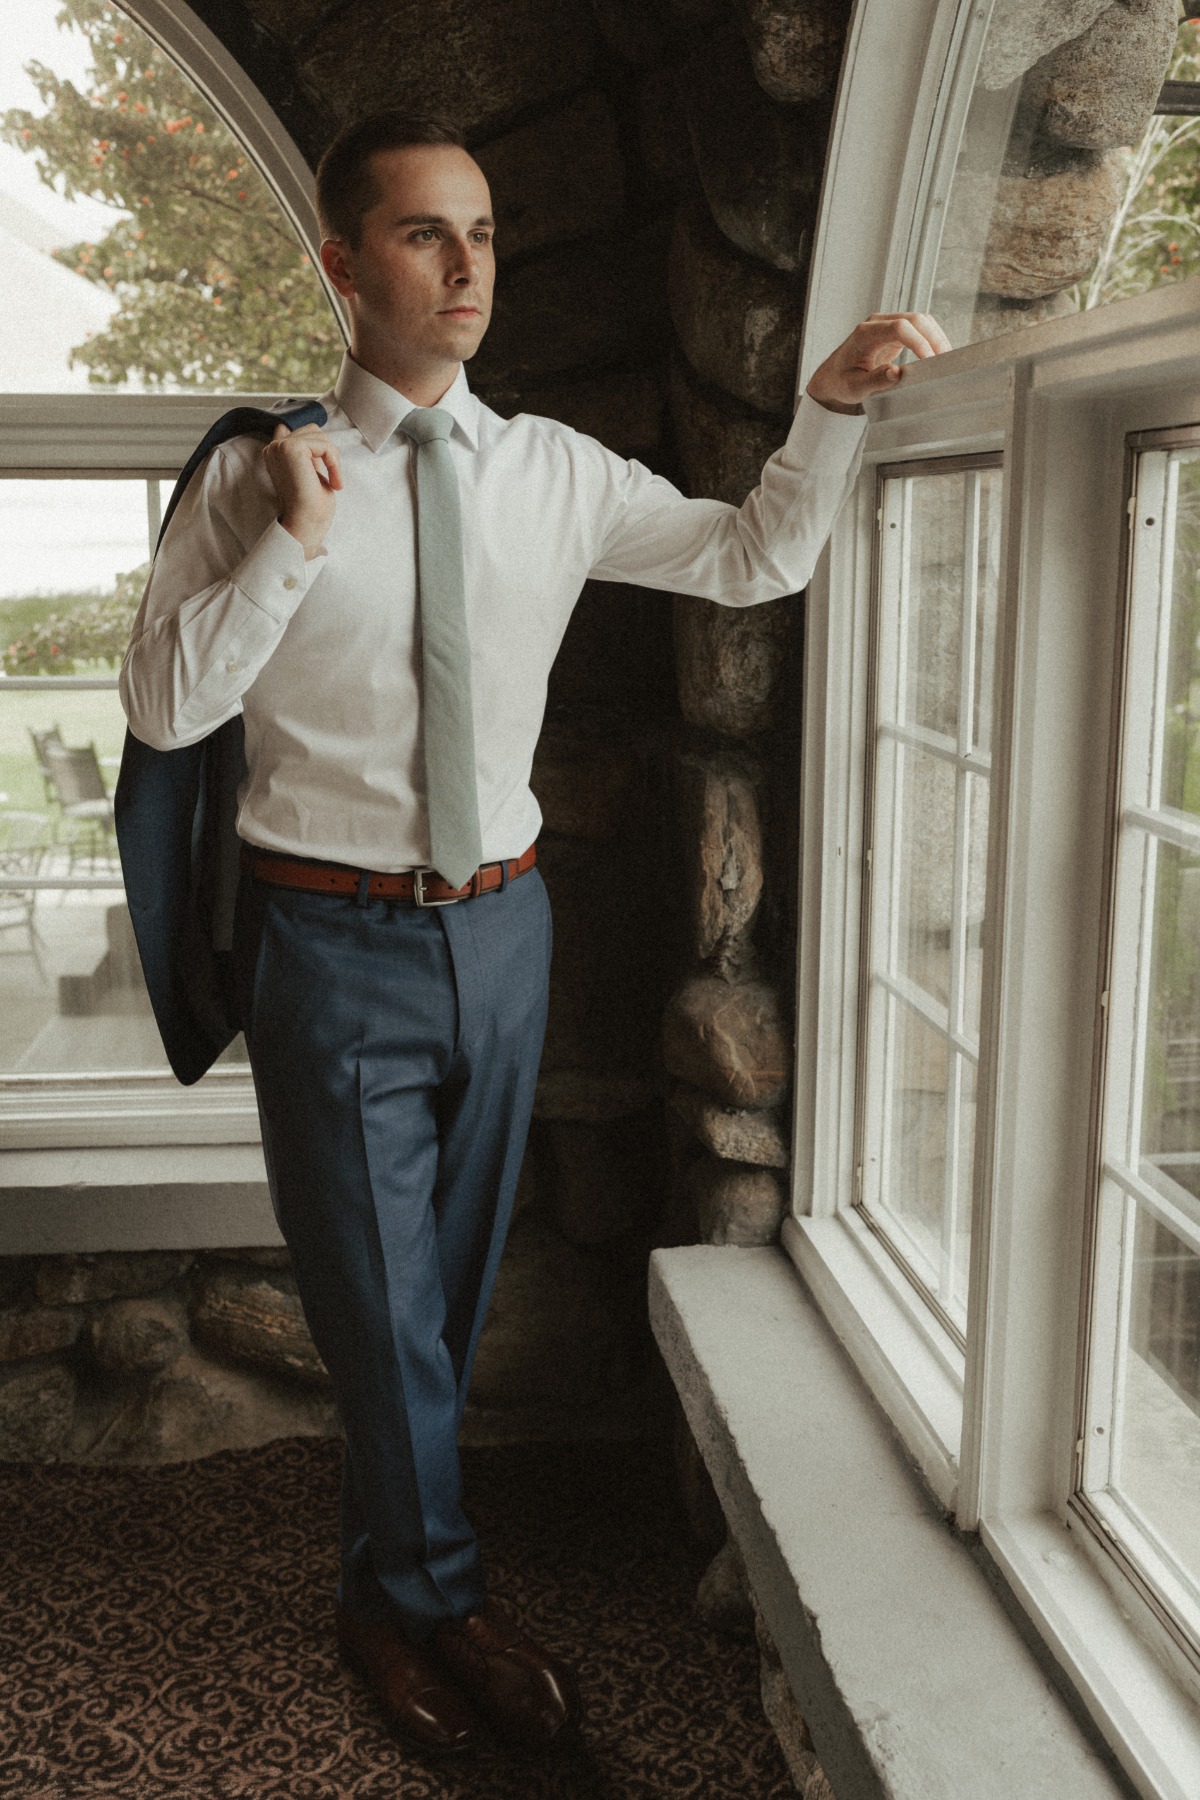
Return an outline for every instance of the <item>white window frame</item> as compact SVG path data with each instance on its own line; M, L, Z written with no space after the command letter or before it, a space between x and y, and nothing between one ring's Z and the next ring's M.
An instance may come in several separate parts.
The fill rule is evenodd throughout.
M783 1241L827 1318L948 1514L978 1538L1142 1795L1177 1800L1200 1793L1200 1676L1070 1502L1074 1462L1094 1060L1100 1013L1113 681L1119 646L1126 433L1200 421L1200 284L1196 280L965 348L909 370L902 385L872 405L863 472L809 591L806 631L793 1207ZM1003 616L989 850L988 926L968 1332L965 1356L853 1210L870 600L877 464L980 452L1004 453ZM813 266L800 383L857 316L908 307L931 272L932 216L944 200L990 7L945 0L859 0L851 25Z
M137 1184L140 1155L151 1181L161 1178L153 1161L164 1146L180 1146L179 1174L205 1181L207 1162L214 1180L224 1181L225 1146L248 1146L249 1162L238 1165L242 1174L261 1170L259 1118L248 1068L221 1067L192 1088L183 1088L168 1070L0 1078L0 1190L25 1187L30 1179L30 1154L43 1153L47 1164L65 1151L93 1148L126 1151L106 1181ZM272 394L0 394L0 477L86 478L105 475L173 480L213 421L233 405L270 403L287 397ZM116 0L121 9L148 33L196 85L238 138L266 180L324 286L345 337L344 305L326 279L319 256L320 231L313 202L311 174L298 148L247 74L183 0ZM26 1224L10 1245L0 1217L0 1249L26 1247Z

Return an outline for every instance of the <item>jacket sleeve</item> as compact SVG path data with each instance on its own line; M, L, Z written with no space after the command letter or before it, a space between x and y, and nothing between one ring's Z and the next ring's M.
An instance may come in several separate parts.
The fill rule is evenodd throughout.
M135 623L119 680L121 698L133 735L154 748L168 750L197 741L242 710L242 697L280 642L290 620L324 565L324 554L306 562L302 546L277 522L275 496L251 440L241 439L219 447L193 479L175 511L156 556Z
M602 546L590 573L595 579L628 582L706 598L730 606L749 605L799 592L805 587L858 471L867 422L864 416L836 414L804 395L784 445L766 463L759 483L740 508L715 500L686 498L669 482L635 462L620 464L609 483L609 514Z

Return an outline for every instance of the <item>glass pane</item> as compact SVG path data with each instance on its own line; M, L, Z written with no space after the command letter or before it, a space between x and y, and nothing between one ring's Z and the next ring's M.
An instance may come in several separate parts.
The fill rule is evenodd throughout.
M963 589L964 475L956 474L913 479L909 482L910 512L906 565L907 608L902 720L953 738L957 734L959 702Z
M968 774L966 781L966 886L964 915L963 969L960 1030L977 1047L980 1033L985 914L990 785L986 779Z
M936 1294L941 1268L942 1224L946 1159L947 1091L947 1047L944 1037L901 1001L894 1001L890 1009L890 1050L886 1080L887 1133L886 1142L886 1211L903 1229L909 1251L925 1264L917 1270Z
M0 678L0 1018L0 1071L52 1075L68 1072L158 1069L166 1065L138 964L115 844L112 799L126 727L115 678L143 586L159 502L159 483L125 479L0 481L0 532L7 550L0 568L0 642L6 679ZM240 1038L225 1060L245 1060Z
M1154 904L1150 959L1150 991L1143 1064L1141 1155L1144 1173L1163 1159L1172 1167L1174 1178L1197 1194L1196 1171L1200 1164L1200 857L1160 842L1155 859Z
M1080 9L1061 0L1038 6L997 6L992 13L946 203L929 216L944 219L929 302L955 343L970 342L1146 290L1200 270L1200 118L1154 114L1163 80L1200 80L1200 21L1163 19L1161 9L1113 5L1091 8L1082 32Z
M1002 473L998 468L977 471L974 480L978 497L978 536L977 540L972 743L984 754L991 753L999 603L1000 547L1002 510Z
M897 911L896 972L922 987L945 1008L949 1005L955 833L955 770L953 764L923 751L897 746L895 759L901 781L891 809L898 823L895 857L895 892Z
M1175 453L1170 460L1175 466L1174 547L1168 546L1168 565L1171 580L1169 642L1167 654L1161 804L1200 816L1200 449Z
M1193 1583L1200 1583L1200 1326L1200 1258L1194 1246L1143 1207L1138 1207L1133 1240L1132 1287L1128 1334L1122 1350L1119 1390L1123 1397L1117 1426L1111 1484Z
M98 385L106 388L321 392L334 379L342 347L342 334L317 275L264 178L197 88L126 14L96 0L24 0L5 7L0 54L0 263L0 392L62 392Z

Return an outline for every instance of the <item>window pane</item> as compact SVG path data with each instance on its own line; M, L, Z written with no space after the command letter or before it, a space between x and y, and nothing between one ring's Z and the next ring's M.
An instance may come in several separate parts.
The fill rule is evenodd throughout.
M1138 459L1125 685L1124 743L1114 904L1102 1166L1098 1204L1082 1486L1110 1535L1122 1545L1158 1598L1200 1649L1200 1186L1200 823L1195 790L1198 597L1197 453L1182 447L1144 452Z
M911 1275L959 1334L965 1329L986 902L991 722L999 613L998 545L1002 479L998 468L976 465L898 474L882 482L874 766L869 833L870 909L863 1081L858 1095L862 1207Z
M1143 6L1097 8L1081 34L1076 8L1049 4L1025 7L997 6L979 52L971 100L947 192L934 188L927 223L926 258L929 304L956 342L969 342L1136 293L1200 271L1200 117L1153 113L1163 81L1200 81L1200 22L1190 19L1178 24Z
M1166 678L1161 804L1200 816L1200 451L1180 452L1170 459L1170 523L1173 527L1174 544L1167 546L1172 592Z
M904 699L900 719L953 738L957 731L964 575L963 560L963 476L952 475L912 482L907 551L907 590Z
M321 282L263 176L200 91L123 11L95 0L22 0L5 8L0 54L0 254L0 392L57 392L88 388L321 392L336 374L344 339Z
M160 482L128 479L0 481L0 525L7 551L0 573L0 632L4 669L0 684L0 1018L0 1072L51 1076L86 1071L140 1071L167 1067L138 963L116 850L112 798L126 728L115 679L143 584L160 505ZM245 1059L240 1038L225 1060Z

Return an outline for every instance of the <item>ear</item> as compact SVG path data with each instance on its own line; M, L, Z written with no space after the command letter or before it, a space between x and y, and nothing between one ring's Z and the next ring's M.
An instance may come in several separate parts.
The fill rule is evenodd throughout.
M323 268L335 289L342 297L347 298L356 291L352 265L352 254L344 239L336 237L323 239L319 252Z

